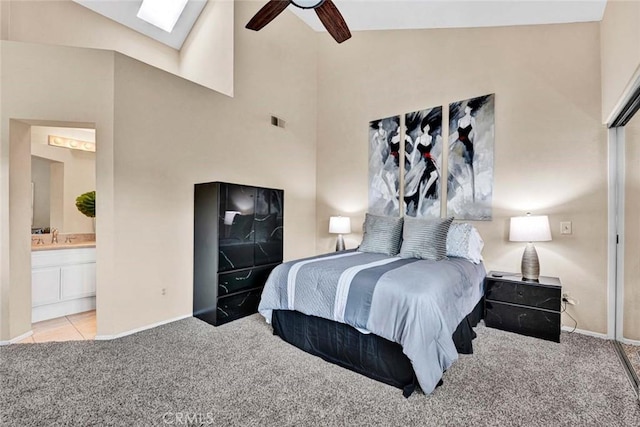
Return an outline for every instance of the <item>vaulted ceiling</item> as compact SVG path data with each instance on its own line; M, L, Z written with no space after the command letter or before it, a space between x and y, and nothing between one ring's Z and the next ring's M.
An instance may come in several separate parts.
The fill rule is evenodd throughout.
M601 21L607 0L423 0L333 0L352 31L375 30L480 27L545 24ZM325 31L313 10L305 10L290 6L290 10L317 31Z
M333 0L343 15L351 31L405 29L452 28L524 25L601 21L607 0L349 0ZM189 0L174 30L170 34L140 19L136 15L143 0L72 0L81 5L157 40L179 50L208 0ZM291 5L287 8L316 31L325 31L313 10L304 10ZM253 0L256 4L256 11L269 0Z

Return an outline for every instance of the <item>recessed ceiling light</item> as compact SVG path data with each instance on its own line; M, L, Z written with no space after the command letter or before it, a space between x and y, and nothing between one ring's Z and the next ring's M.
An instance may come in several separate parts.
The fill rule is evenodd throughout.
M188 1L189 0L143 0L142 4L137 14L137 17L169 33L172 32Z

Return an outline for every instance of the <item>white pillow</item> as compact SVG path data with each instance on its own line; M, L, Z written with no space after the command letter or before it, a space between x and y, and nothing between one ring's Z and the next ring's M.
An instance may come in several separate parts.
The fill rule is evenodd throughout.
M459 257L467 259L477 265L483 261L481 253L484 246L484 242L476 228L472 225L468 223L452 223L447 234L446 251L448 257Z

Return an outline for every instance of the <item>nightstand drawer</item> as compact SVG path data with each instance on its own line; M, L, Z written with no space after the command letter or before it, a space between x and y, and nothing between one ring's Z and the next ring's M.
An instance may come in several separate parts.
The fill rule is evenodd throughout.
M545 309L549 310L560 311L561 305L561 287L550 287L542 286L534 282L503 281L493 278L487 278L485 294L485 299L489 300Z
M545 310L528 308L518 305L485 300L485 317L484 321L486 326L525 335L557 342L560 342L560 313Z

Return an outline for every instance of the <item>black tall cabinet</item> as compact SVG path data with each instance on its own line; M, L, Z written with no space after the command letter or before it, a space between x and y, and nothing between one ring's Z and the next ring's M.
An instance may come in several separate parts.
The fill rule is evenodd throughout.
M218 182L195 184L194 204L194 285L193 316L217 326L256 312L264 284L271 270L283 260L283 231L284 191L280 190Z

